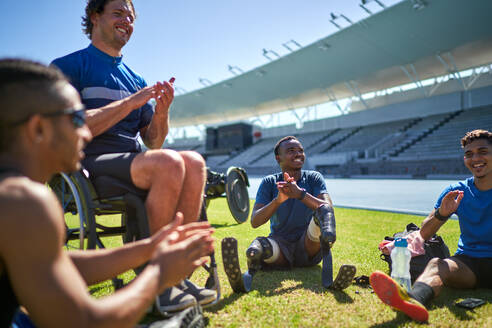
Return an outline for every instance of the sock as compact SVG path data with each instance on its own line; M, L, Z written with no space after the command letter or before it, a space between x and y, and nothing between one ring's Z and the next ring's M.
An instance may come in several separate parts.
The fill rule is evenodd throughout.
M424 283L420 282L416 282L413 286L412 291L408 292L409 296L413 298L423 305L425 305L434 297L434 293L432 287Z
M279 246L278 245L276 241L270 238L267 238L270 243L272 246L272 256L263 260L266 263L272 263L276 262L279 256L280 252Z
M307 231L307 235L308 239L314 242L319 242L321 233L320 228L314 221L315 220L311 219Z

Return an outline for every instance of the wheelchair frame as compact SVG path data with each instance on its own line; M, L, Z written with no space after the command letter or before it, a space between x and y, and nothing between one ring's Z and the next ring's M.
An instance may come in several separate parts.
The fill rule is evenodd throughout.
M144 207L145 195L132 186L125 186L129 189L120 195L104 198L98 196L95 186L88 178L84 171L69 174L61 173L54 176L48 184L60 200L64 213L79 214L79 226L75 228L67 228L66 245L71 240L79 240L79 249L105 248L101 238L105 237L122 235L124 244L150 236L145 206ZM214 252L210 257L210 264L205 264L201 266L207 271L209 275L205 284L205 288L217 290L217 298L206 307L217 304L221 297L217 266ZM96 222L96 215L122 214L121 226L105 226ZM207 221L205 198L200 215L200 221ZM122 183L112 177L101 177L104 183ZM121 279L114 278L113 282L116 289L123 286Z

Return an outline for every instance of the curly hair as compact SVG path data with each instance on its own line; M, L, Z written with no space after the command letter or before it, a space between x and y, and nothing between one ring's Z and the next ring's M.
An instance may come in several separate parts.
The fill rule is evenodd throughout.
M84 33L91 39L92 35L93 24L91 20L91 16L95 13L99 14L103 12L106 4L115 0L87 0L87 4L85 10L85 16L82 17L82 24ZM127 4L131 6L134 16L136 17L136 12L132 0L125 0Z
M487 140L492 146L492 133L486 130L477 129L477 130L470 131L465 134L465 135L461 140L461 144L462 148L474 141L479 139L483 139Z
M276 156L279 155L279 148L282 142L290 140L294 140L298 141L298 139L294 136L288 136L281 138L276 144L274 148L274 153Z

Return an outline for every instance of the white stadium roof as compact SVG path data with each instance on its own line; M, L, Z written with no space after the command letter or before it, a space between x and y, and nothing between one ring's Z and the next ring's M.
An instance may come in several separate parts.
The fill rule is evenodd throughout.
M480 0L428 0L424 1L404 1L281 58L225 81L176 97L171 111L171 125L175 127L197 124L212 124L303 107L362 94L460 71L492 63L492 1Z

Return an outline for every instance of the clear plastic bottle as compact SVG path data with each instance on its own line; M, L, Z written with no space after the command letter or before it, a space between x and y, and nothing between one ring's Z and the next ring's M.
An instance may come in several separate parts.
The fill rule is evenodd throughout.
M396 238L394 244L394 248L391 253L392 266L391 277L401 285L409 292L411 288L411 284L410 267L411 254L407 247L408 246L406 238Z

